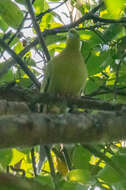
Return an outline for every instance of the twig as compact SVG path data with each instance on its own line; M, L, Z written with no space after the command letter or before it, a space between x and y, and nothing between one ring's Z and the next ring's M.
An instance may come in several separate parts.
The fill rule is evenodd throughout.
M9 44L6 44L1 38L0 40L0 46L8 52L19 65L20 65L22 69L29 77L36 85L39 89L40 88L40 84L34 75L31 71L22 60L19 55L16 54L8 45Z
M110 24L113 23L126 23L126 18L125 17L120 19L108 19L102 18L96 15L94 15L90 13L90 19L93 19L94 22L101 22Z
M118 95L117 91L117 87L118 89L117 85L119 78L119 71L121 67L121 59L120 62L117 64L115 77L114 88L114 99L118 98L117 97L117 93Z
M32 4L34 4L35 0L32 0Z
M114 92L114 90L112 89L107 88L109 89L107 90L108 89L104 90L106 89L101 90L97 89L97 90L87 95L87 96L92 97L100 95L101 95L105 94L103 95L107 94L111 94L109 93L113 94ZM118 91L121 89L119 88L120 89L116 89L116 94L122 96L126 96L126 92L122 92Z
M15 34L13 34L13 35L8 42L8 46L10 44L19 33L22 28L22 27L24 24L25 20L27 17L28 13L26 13L23 20L19 26Z
M36 175L37 177L36 165L34 152L34 148L32 148L31 151L32 164L35 177Z
M62 152L63 154L66 165L69 171L73 169L72 168L70 157L69 157L67 149L63 146Z
M105 44L106 42L106 41L101 33L95 29L93 31Z
M48 146L46 145L45 144L44 148L48 159L51 173L52 176L55 180L55 171L52 159L50 152L50 150Z
M44 38L42 34L39 26L37 22L36 21L36 17L35 17L31 2L29 1L31 0L26 0L27 5L29 13L30 13L34 28L37 34L40 44L41 45L46 57L47 61L51 60L50 59L50 56L47 48L45 43Z
M114 86L114 97L116 100L117 93L118 95L117 88L118 88L117 85L119 78L119 72L121 67L121 63L122 63L124 56L125 58L125 52L121 57L121 58L118 64L117 63L116 72Z
M103 27L101 26L109 25L107 23L103 23L101 24L97 24L92 26L86 27L77 28L75 29L79 31L82 30L92 30L92 31L96 28Z

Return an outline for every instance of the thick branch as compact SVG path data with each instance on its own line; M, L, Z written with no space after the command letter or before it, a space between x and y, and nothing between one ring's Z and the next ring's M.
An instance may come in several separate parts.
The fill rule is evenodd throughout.
M26 103L22 102L15 102L17 101L13 102L9 102L5 100L0 100L0 115L4 115L17 114L21 114L30 113L30 109L28 107Z
M43 114L32 114L12 116L13 115L7 116L0 116L0 148L6 147L27 146L31 146L39 144L41 139L41 144L66 143L79 143L77 142L84 143L101 143L114 141L119 140L126 140L126 119L125 114L116 114L109 112L106 113L100 112L93 115L90 115L85 113L76 115L74 114L51 115Z
M33 105L37 104L35 103L50 104L58 104L56 105L66 104L66 106L70 107L74 107L75 105L79 108L90 109L112 111L120 111L126 107L126 105L124 104L118 104L107 102L100 100L84 97L79 98L75 97L58 97L50 95L46 93L40 93L36 90L25 89L16 87L12 87L10 88L7 86L0 86L0 99L5 99L9 101L23 101L27 103L32 106Z

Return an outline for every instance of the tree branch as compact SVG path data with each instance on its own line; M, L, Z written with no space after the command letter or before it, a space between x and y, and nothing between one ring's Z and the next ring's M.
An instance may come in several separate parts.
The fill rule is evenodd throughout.
M9 102L5 100L0 100L0 115L5 115L20 114L30 113L30 109L28 107L26 103L22 102L15 102L17 101L13 102Z
M63 114L59 115L43 114L42 113L22 115L12 116L14 115L4 116L0 116L0 148L8 147L25 146L33 146L41 143L42 144L66 143L79 143L77 142L84 143L102 143L115 141L120 140L126 140L126 118L125 114L116 114L109 112L104 113L99 111L98 113L91 115L86 113L75 115L77 114Z
M37 34L40 44L41 45L46 57L46 58L48 62L50 60L50 56L47 48L45 43L44 38L42 34L39 26L37 22L36 21L36 17L35 17L31 2L29 1L31 0L26 0L27 5L28 9L29 12L33 23L34 28Z
M8 86L0 86L0 99L5 99L9 101L23 101L32 106L38 103L45 104L52 104L60 105L62 101L63 102L67 105L65 106L71 107L76 105L78 108L89 109L112 111L119 111L123 110L126 106L126 104L118 104L102 101L103 100L94 99L86 97L76 98L78 97L58 97L44 93L39 93L39 91L35 90L26 89L15 87L8 88Z
M90 19L93 19L93 21L98 22L106 23L110 24L113 23L126 23L126 18L125 17L120 19L108 19L102 18L96 15L92 14L90 14Z

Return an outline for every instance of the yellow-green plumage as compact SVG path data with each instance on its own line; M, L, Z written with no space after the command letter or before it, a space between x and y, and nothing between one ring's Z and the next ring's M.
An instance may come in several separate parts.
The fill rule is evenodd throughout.
M75 29L71 29L68 33L68 35L66 47L61 53L53 58L48 64L46 70L46 81L48 77L48 86L46 86L46 91L49 93L57 95L55 94L57 94L65 96L76 96L80 95L81 90L83 89L86 83L87 73L87 69L80 51L80 39L79 35Z

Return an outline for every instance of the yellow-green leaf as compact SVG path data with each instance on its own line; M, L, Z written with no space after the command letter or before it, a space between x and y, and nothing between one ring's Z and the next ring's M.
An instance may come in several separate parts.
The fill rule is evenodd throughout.
M5 1L0 1L0 15L7 24L12 27L16 29L20 24L23 18L23 14L22 12L16 4L9 0L3 0Z
M86 182L90 180L90 174L89 170L75 169L73 170L71 170L68 174L68 178L70 181L74 181L84 184L88 183Z
M105 0L106 5L109 12L112 16L112 17L117 19L118 18L121 16L121 12L123 9L126 2L124 1L126 0L116 0L118 1L112 0Z
M8 26L4 20L3 20L1 16L0 17L0 29L1 29L5 32L7 30Z

